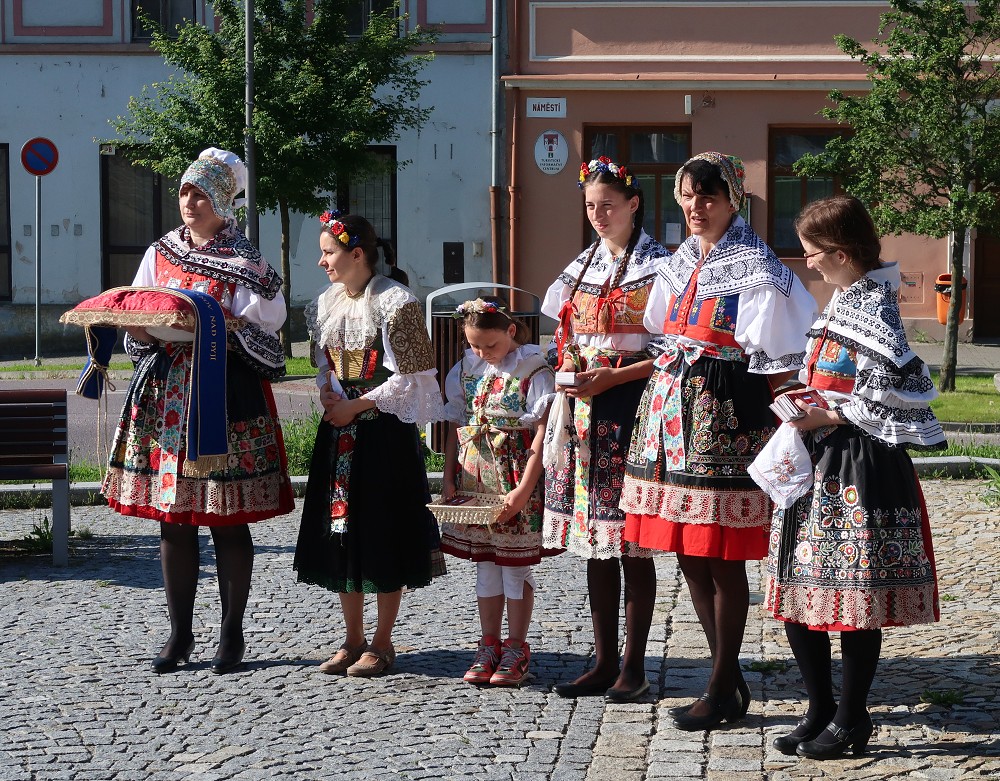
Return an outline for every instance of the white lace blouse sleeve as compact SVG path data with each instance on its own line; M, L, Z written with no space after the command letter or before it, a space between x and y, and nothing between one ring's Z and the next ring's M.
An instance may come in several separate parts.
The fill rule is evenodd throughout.
M557 319L564 303L569 300L572 288L558 277L549 287L543 297L540 308L543 315Z
M383 364L392 374L386 382L364 395L376 404L380 411L395 415L403 422L422 424L445 419L445 410L434 364L434 355L419 304L413 300L404 304L391 314L382 326L383 345L385 350Z
M816 316L816 302L796 276L788 297L769 285L756 288L740 296L734 338L747 353L749 360L748 372L760 374L773 374L800 369L804 366L806 335Z
M535 373L530 382L526 396L526 413L519 418L519 423L526 427L536 425L545 413L555 396L554 374L550 369L546 368Z
M916 448L934 449L945 445L945 435L929 404L937 395L926 364L917 357L900 368L889 361L877 361L859 351L857 355L857 375L851 400L838 407L840 416L870 436L892 445L903 445Z
M446 399L445 410L445 419L462 425L468 424L465 395L461 379L461 374L463 362L459 361L451 369L446 377L445 384L445 395Z

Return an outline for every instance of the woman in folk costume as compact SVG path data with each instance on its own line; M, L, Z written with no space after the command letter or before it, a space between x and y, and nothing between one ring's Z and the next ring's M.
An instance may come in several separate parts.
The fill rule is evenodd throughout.
M582 166L580 178L588 218L599 238L568 267L547 290L540 311L559 320L552 361L562 372L575 372L575 384L560 386L548 419L545 443L545 503L542 544L547 548L565 548L587 559L588 590L595 636L595 665L573 681L557 685L554 690L564 698L600 694L616 702L641 697L650 687L645 674L645 651L655 598L656 578L652 552L623 540L624 515L618 508L624 463L637 405L653 362L645 350L652 335L643 324L643 314L657 270L670 253L642 230L643 200L637 180L624 168L603 157ZM619 668L618 623L623 572L625 585L626 636L623 665Z
M191 341L167 334L162 341L141 328L129 327L124 346L136 365L113 442L109 467L102 489L111 507L122 514L160 520L162 568L172 633L151 666L158 673L168 672L189 659L194 644L193 611L199 568L198 526L209 526L215 546L222 611L220 643L210 669L220 674L238 667L244 654L243 618L249 594L254 552L248 524L290 512L294 507L283 442L269 381L285 374L284 357L276 333L287 315L279 276L241 232L233 216L234 197L246 184L246 168L235 154L210 147L182 175L178 202L183 225L156 241L144 255L132 285L201 291L217 301L235 329L229 331L224 382L203 386L196 402L192 400L192 375L200 370ZM228 453L189 460L194 433L186 424L191 404L197 404L203 418L224 422Z
M320 265L332 283L306 311L307 326L314 342L323 419L318 428L294 561L299 580L338 592L346 626L346 642L319 668L322 673L368 676L384 673L395 661L392 633L404 589L424 586L444 571L436 521L426 506L430 497L417 424L444 418L444 407L436 376L434 357L419 303L408 288L376 272L379 246L389 254L391 245L377 237L370 223L361 216L328 212L321 216ZM369 645L362 622L365 593L377 594L377 625Z
M664 340L639 408L628 457L621 506L627 513L625 539L634 544L676 553L714 662L705 695L690 704L671 711L676 727L694 732L743 717L749 707L750 693L740 671L739 656L749 604L746 560L762 559L767 553L768 498L747 475L747 467L774 431L776 422L769 408L773 387L778 387L802 364L804 341L800 334L815 315L815 303L797 278L756 235L738 214L744 198L744 169L739 159L709 151L688 160L676 175L675 196L684 213L690 236L661 268L646 311L646 326L663 330Z
M776 509L771 530L764 607L785 623L786 635L801 672L809 700L808 712L791 733L773 740L779 752L822 759L839 757L850 746L856 756L864 751L873 729L866 703L881 651L882 627L935 622L940 616L929 521L921 489L906 448L933 449L945 447L944 434L928 403L937 395L925 364L908 346L898 307L899 265L880 261L880 240L866 208L852 196L836 196L808 204L795 223L809 266L836 288L829 305L808 333L807 364L799 379L824 397L826 408L796 402L803 416L789 424L801 434L802 457L796 459L794 452L776 455L785 467L798 461L806 481L803 495L785 509ZM831 631L839 631L843 658L839 703L835 700L831 677Z

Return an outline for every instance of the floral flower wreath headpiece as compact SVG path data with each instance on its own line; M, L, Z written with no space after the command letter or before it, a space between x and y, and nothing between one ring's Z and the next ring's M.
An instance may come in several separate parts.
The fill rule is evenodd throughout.
M587 178L598 173L605 173L620 179L626 186L636 190L640 189L639 183L625 166L619 166L606 156L602 156L587 163L582 164L580 169L578 185L580 189L584 188Z
M457 319L464 318L469 315L474 314L501 314L510 319L505 306L498 303L477 298L477 299L464 302L458 305L452 316Z
M338 219L343 215L338 209L333 209L325 212L319 217L324 229L328 231L341 243L351 250L360 244L360 234L351 235L344 224Z

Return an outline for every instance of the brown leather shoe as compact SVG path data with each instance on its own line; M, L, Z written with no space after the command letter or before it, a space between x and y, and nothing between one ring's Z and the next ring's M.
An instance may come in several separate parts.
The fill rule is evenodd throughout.
M391 644L386 650L378 650L370 647L363 653L358 661L347 668L346 675L354 677L370 677L383 673L393 666L396 656L394 648Z
M342 675L346 673L349 667L355 664L362 656L368 648L368 644L365 639L357 646L352 648L345 644L341 646L339 650L325 662L318 666L319 672L336 675Z

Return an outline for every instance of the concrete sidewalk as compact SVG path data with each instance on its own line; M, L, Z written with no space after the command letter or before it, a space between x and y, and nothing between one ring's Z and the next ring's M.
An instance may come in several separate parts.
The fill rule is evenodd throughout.
M297 512L254 527L257 555L247 625L248 665L227 677L209 674L219 623L214 560L205 534L193 662L172 675L154 676L147 666L169 631L162 590L156 524L116 516L105 508L74 508L74 527L94 535L74 542L69 568L51 568L48 557L0 558L0 630L4 662L0 667L0 780L149 781L438 779L544 781L691 779L730 781L953 779L1000 778L1000 579L996 578L1000 518L982 503L983 483L928 480L924 485L934 526L943 621L931 626L888 629L870 707L877 729L867 756L823 763L786 757L770 748L772 738L789 730L805 710L799 677L779 624L760 610L760 565L750 565L753 603L741 658L754 698L748 718L706 734L673 730L665 709L700 695L707 678L707 649L673 556L658 558L658 600L646 658L652 692L634 705L609 705L601 697L566 701L553 694L552 685L579 674L593 653L584 561L566 554L537 566L538 600L530 637L535 679L520 690L476 689L460 682L478 638L472 565L449 558L450 574L405 596L395 640L400 659L390 675L369 680L323 676L315 668L345 639L336 596L296 582L291 566L298 521ZM0 512L0 540L23 536L45 511ZM951 706L921 701L952 697Z

